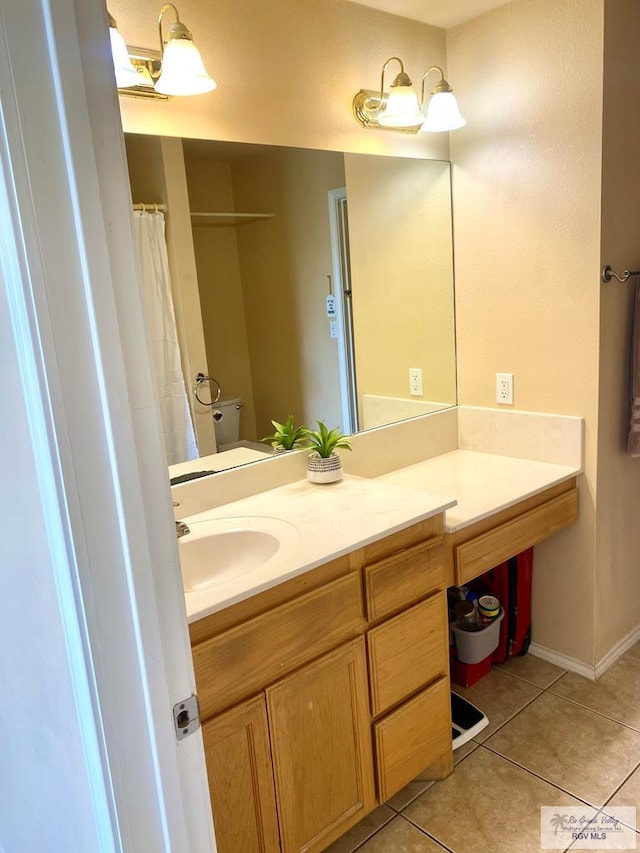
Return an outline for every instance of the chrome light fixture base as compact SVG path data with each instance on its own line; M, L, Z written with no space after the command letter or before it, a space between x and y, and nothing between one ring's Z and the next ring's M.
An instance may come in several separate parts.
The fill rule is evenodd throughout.
M379 91L367 90L361 89L354 97L352 105L354 117L364 128L377 129L396 132L413 135L417 134L420 129L421 124L411 127L400 127L382 126L378 120L385 109L389 95L385 91L381 99Z

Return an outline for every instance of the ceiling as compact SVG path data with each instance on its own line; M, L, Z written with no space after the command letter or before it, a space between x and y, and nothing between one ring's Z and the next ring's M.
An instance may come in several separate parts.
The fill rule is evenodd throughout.
M443 28L449 28L465 22L486 12L506 4L507 0L350 0L365 6Z

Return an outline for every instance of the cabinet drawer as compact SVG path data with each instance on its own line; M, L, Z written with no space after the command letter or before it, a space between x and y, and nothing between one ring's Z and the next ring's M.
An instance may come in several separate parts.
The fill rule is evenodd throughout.
M366 637L370 664L372 714L377 716L440 675L447 672L448 660L446 613L444 593L437 593L430 598L371 630Z
M545 539L576 521L578 516L578 490L574 488L509 521L504 523L485 533L455 547L454 553L455 567L455 583L461 585L496 566L513 556Z
M404 550L385 559L365 567L365 585L367 616L370 621L375 621L400 610L444 585L444 553L442 537L437 537Z
M426 689L374 725L375 748L380 802L385 802L430 765L452 752L449 679L444 677Z
M337 645L356 636L364 630L364 622L359 574L353 572L275 609L260 615L193 648L193 659L201 711L203 720L260 690L280 677Z
M423 542L434 537L442 535L444 527L444 512L424 520L366 545L362 550L365 565L371 564L392 556L400 551Z

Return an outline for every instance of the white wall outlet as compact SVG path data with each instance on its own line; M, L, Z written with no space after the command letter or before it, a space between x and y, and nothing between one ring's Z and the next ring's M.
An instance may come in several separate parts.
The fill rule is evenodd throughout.
M418 368L409 368L409 393L413 396L422 396L423 390L422 369Z
M330 338L334 339L338 339L338 329L336 320L330 320L329 323Z
M496 401L498 404L509 405L513 405L513 374L509 373L496 373Z

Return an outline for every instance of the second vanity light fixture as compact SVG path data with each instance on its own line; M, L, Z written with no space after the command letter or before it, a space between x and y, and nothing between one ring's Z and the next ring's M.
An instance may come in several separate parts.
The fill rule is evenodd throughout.
M355 96L353 102L353 112L359 123L368 128L379 128L415 134L420 130L434 132L454 130L465 125L466 121L460 113L455 96L439 66L431 66L424 74L421 81L421 98L419 102L409 77L405 72L402 60L397 57L391 57L382 65L380 91L360 90ZM397 62L400 66L400 71L391 85L389 94L384 91L385 73L390 62ZM431 95L425 116L425 81L429 74L434 71L440 74L440 79L431 91Z
M117 28L115 20L109 13L110 38L117 85L124 93L149 97L166 97L172 95L190 95L203 94L213 90L217 85L207 72L198 49L194 45L192 35L180 19L178 11L174 4L168 3L161 8L158 21L160 52L127 47ZM163 38L162 27L164 16L170 9L175 15L176 20L169 28L167 42Z

